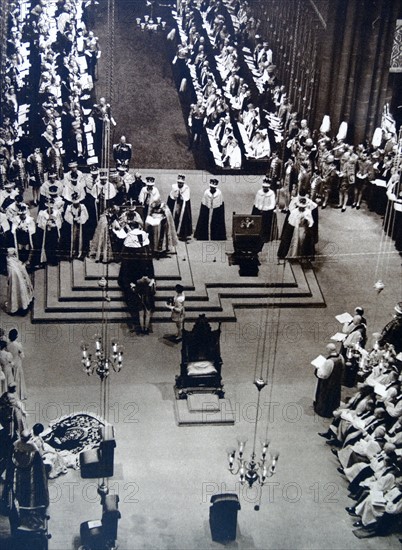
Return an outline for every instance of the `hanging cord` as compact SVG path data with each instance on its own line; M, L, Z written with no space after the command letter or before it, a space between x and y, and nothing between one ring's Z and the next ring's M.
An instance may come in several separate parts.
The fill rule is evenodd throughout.
M281 289L277 306L276 308L278 313L277 316L276 331L275 331L273 348L272 361L272 366L270 374L267 366L267 372L266 379L268 382L268 375L270 380L268 405L267 422L265 436L265 440L268 441L269 428L270 420L270 408L272 401L273 392L274 384L274 379L276 364L277 353L280 327L281 310L283 295L286 261L282 266Z

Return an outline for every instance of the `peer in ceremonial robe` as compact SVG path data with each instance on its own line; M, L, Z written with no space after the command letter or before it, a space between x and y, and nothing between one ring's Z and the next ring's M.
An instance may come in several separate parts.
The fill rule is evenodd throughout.
M205 190L202 200L198 219L194 235L197 240L226 240L225 212L222 192L217 188L219 183L217 179L210 179L210 184L209 189Z
M76 258L83 260L86 251L88 242L86 236L84 228L88 218L88 213L85 205L80 202L78 193L72 195L72 203L67 206L64 217L64 222L62 231L63 235L63 239L62 248L64 252L70 260Z
M276 202L275 192L271 188L271 183L269 179L265 178L263 181L261 189L257 191L252 211L252 215L262 215L262 230L261 237L264 243L278 239L278 232L276 214L275 212Z
M86 193L85 186L85 181L82 172L78 168L78 163L75 161L73 161L68 164L70 171L65 174L64 179L63 187L62 196L67 203L72 203L72 194L78 194L80 201L84 201Z
M142 188L139 195L138 200L144 207L144 219L147 217L150 205L161 200L160 193L155 184L155 177L146 177L146 186Z
M117 192L115 187L112 182L108 181L107 173L101 173L99 180L92 186L91 194L95 199L98 217L110 206L111 202L116 196Z
M17 251L18 257L22 262L28 266L30 264L34 250L33 236L36 231L36 227L34 219L30 215L26 205L21 205L19 209L19 213L14 216L11 223L11 230L14 240L14 246Z
M50 198L46 204L46 209L39 211L36 222L37 224L37 247L39 256L37 264L42 264L57 265L58 261L58 256L57 256L59 248L60 234L63 222L61 211L55 204L54 199Z
M192 235L192 217L190 195L190 188L185 182L185 175L178 175L177 182L172 184L172 189L168 198L167 204L172 214L178 238L181 240L185 241Z

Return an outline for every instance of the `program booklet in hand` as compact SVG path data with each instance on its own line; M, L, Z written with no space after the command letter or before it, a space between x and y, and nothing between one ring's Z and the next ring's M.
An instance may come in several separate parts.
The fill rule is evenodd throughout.
M347 312L343 313L336 316L335 315L335 319L339 322L343 324L346 323L348 323L353 320L353 317Z

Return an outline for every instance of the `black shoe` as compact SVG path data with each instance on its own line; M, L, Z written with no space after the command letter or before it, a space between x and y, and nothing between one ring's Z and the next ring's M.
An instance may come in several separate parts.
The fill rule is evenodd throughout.
M361 521L359 520L358 522L357 520L354 524L353 522L353 527L363 527L363 525Z
M150 332L148 328L144 328L142 332L144 335L149 335Z
M328 205L324 204L320 207L323 209L325 209L327 206Z
M345 509L348 513L350 515L355 517L359 517L359 516L356 512L354 507L346 507Z
M319 436L324 438L328 439L328 440L333 438L333 434L328 432L324 432L322 433L318 433Z
M336 449L332 448L331 447L331 451L337 458L338 456L338 451Z
M342 445L338 440L334 439L330 440L325 442L325 443L330 446L334 446L340 448Z
M355 208L356 207L356 203L353 203L351 206L351 208Z
M359 210L360 209L360 205L356 205L356 210Z
M342 207L341 212L345 212L346 211L346 207Z
M344 469L340 467L336 469L338 470L337 471L343 475L345 475Z

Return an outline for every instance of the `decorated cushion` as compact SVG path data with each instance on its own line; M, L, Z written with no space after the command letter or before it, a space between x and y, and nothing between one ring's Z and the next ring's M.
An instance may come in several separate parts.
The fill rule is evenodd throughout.
M187 367L187 374L191 376L203 376L218 373L211 361L203 360L205 361L200 361L190 362Z

